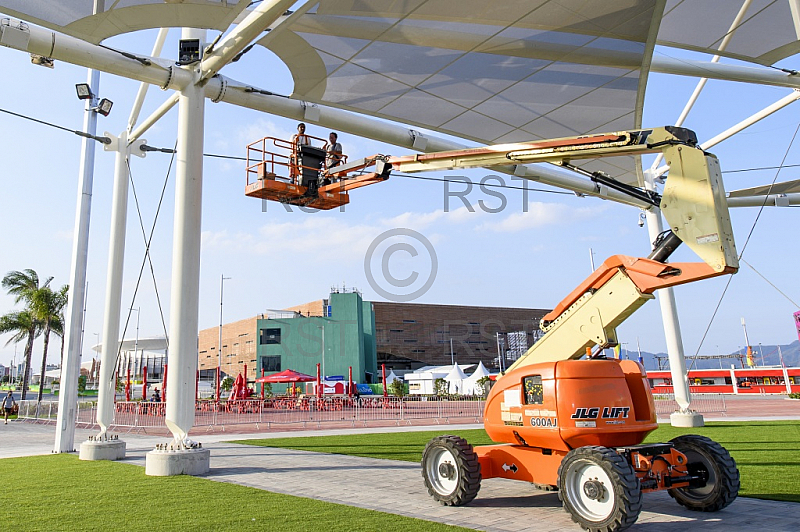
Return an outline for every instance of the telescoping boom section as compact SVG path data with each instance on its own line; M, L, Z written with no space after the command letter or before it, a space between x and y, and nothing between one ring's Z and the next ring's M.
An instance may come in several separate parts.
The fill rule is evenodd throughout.
M348 173L371 171L363 175L388 177L393 170L408 173L432 170L459 169L540 162L553 163L588 176L600 185L615 189L662 210L670 229L655 243L657 249L647 258L616 256L609 259L544 318L541 328L547 333L508 370L527 364L582 358L588 348L604 348L617 346L616 327L653 296L655 290L738 271L738 260L718 160L698 147L695 133L684 128L664 127L659 128L617 132L406 156L376 156L344 164L336 168L335 175L345 177ZM639 155L662 152L670 169L662 194L630 186L598 172L584 172L574 162L583 160L626 155ZM701 263L665 263L669 256L683 242L702 259Z

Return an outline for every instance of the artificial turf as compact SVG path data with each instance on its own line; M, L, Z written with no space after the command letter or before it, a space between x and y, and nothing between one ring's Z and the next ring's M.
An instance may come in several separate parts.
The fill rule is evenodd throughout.
M682 429L663 424L646 438L647 443L667 441L681 434L700 434L715 440L727 449L736 461L741 477L740 495L749 497L796 502L800 502L800 435L800 421L764 421L760 422L712 422L703 428ZM245 440L233 442L251 445L288 448L300 450L419 462L425 445L437 432L420 432L412 432ZM493 443L483 429L452 431L443 428L439 434L455 434L467 439L473 446Z
M104 531L111 530L134 531L252 531L279 530L287 532L334 528L350 531L463 531L467 529L380 512L281 494L189 476L161 477L145 477L144 468L125 463L101 461L79 461L75 455L60 455L1 459L0 465L3 487L0 491L0 530L27 531Z

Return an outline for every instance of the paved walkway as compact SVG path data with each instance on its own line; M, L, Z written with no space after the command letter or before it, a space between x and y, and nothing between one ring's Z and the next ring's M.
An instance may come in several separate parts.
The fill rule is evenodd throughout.
M516 532L581 531L562 509L556 493L538 491L528 484L501 479L491 479L483 481L480 495L468 506L455 508L439 506L427 495L420 472L419 464L386 460L315 453L275 448L264 448L225 443L232 435L212 434L198 438L211 452L211 470L206 479L249 486L265 490L376 510L487 531ZM702 514L687 511L678 505L665 493L646 494L644 510L632 531L643 532L695 530L781 532L798 530L797 522L798 504L739 498L728 508L718 513ZM53 439L53 426L18 423L0 427L0 457L50 453ZM276 432L233 436L238 439L373 432L391 432L408 431L407 426L386 428L346 429L283 433ZM128 463L144 466L146 454L156 442L164 442L163 436L124 435L128 448ZM430 430L437 434L469 428L477 428L481 425L455 425L447 427L415 427L411 430ZM78 431L78 442L82 440L90 431Z

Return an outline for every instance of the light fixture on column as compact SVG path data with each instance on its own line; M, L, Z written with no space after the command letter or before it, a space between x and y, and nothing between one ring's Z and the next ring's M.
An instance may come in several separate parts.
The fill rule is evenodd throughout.
M93 110L104 116L108 116L110 112L113 105L112 101L106 98L102 98L96 107L91 110Z
M80 100L91 99L93 96L91 89L88 83L80 83L75 85L77 96Z

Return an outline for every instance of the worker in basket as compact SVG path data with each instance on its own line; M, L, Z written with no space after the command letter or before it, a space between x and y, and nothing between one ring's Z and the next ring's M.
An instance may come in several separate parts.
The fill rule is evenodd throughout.
M293 182L297 183L300 173L299 163L300 147L306 145L311 145L311 139L306 133L306 124L301 122L297 127L297 133L292 138L292 154L290 157L290 177Z
M343 163L343 154L342 146L338 141L338 134L335 132L330 132L329 137L329 141L326 148L326 162L325 166L326 170L324 179L321 185L328 185L333 181L329 174L338 166Z

